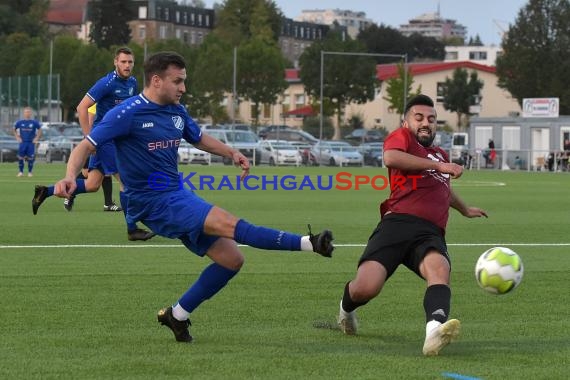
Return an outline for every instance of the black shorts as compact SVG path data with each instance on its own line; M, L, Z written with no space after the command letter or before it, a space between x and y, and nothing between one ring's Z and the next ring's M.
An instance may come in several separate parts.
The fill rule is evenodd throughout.
M364 252L361 257L358 265L370 260L379 262L387 269L387 279L393 274L399 265L403 264L422 278L419 267L428 251L434 249L443 255L451 265L443 232L440 227L424 219L408 214L396 214L392 213L384 216L370 237Z

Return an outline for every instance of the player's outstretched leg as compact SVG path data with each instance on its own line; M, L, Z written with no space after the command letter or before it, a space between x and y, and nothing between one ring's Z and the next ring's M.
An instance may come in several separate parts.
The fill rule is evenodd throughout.
M460 329L460 321L456 319L451 319L446 322L438 325L426 333L426 337L423 348L423 354L427 356L436 356L446 346L453 341L456 340L459 335Z
M40 206L45 200L49 195L48 194L48 187L39 185L36 185L35 188L34 196L32 200L32 210L34 215L36 215L38 210Z
M191 324L189 319L182 321L177 320L172 313L172 307L167 307L160 310L157 315L158 322L162 325L164 325L171 329L175 337L176 341L181 342L186 342L190 343L193 339L189 332L189 327Z

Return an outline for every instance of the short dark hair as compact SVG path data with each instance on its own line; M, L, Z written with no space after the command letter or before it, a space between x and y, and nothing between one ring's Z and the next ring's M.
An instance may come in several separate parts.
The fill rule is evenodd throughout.
M179 54L175 52L167 51L156 53L148 57L144 63L144 68L145 86L149 85L153 75L157 75L161 76L171 65L176 67L180 69L186 69L186 64L184 58Z
M426 95L422 94L418 94L408 100L404 111L404 115L406 115L411 108L416 105L422 105L432 107L434 107L434 103L432 99Z
M128 55L134 55L132 50L128 47L125 46L121 47L120 47L115 50L115 57L117 57L122 53Z

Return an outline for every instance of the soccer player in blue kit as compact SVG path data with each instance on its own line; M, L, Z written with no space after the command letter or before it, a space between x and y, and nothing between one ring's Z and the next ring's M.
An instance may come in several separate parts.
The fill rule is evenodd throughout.
M216 294L237 274L244 262L244 257L235 242L262 249L292 251L313 251L325 257L331 257L333 249L333 234L327 230L315 235L310 232L305 236L254 225L200 198L196 194L180 185L177 163L177 150L182 138L201 149L230 159L242 168L242 177L247 176L250 168L248 159L238 151L210 136L203 133L179 101L185 91L186 67L183 57L173 52L159 52L149 57L144 64L145 87L142 93L125 101L108 112L100 123L73 151L68 162L66 177L55 184L55 195L68 198L75 190L77 185L75 179L86 157L100 145L114 140L117 148L117 160L128 203L128 217L135 221L141 221L154 232L162 236L180 239L187 248L199 256L207 256L213 261L201 274L197 280L179 299L173 306L160 309L157 320L171 329L176 340L182 342L191 342L189 315L203 302ZM159 187L153 180L158 172L163 181Z
M32 109L29 107L25 107L23 111L23 119L17 121L14 126L14 135L19 143L18 160L19 171L17 176L22 178L24 170L24 160L27 160L28 164L28 176L31 177L33 176L32 172L35 159L35 145L41 137L41 126L37 120L32 119Z
M115 70L107 74L97 81L88 91L77 107L80 124L84 134L88 135L92 129L96 129L106 113L120 103L138 93L136 80L132 73L134 62L134 55L130 48L126 47L116 49L114 61ZM78 179L76 191L65 201L65 208L70 212L76 195L78 194L98 191L105 179L114 174L119 182L121 189L120 196L122 209L114 204L112 200L112 188L106 190L106 199L104 211L125 211L126 218L125 199L122 183L118 174L116 163L115 145L113 141L109 141L104 144L98 145L96 153L89 159L89 173L86 180ZM138 240L145 241L153 237L155 233L136 227L138 226L127 218L127 233L128 239L133 241ZM53 186L36 186L32 206L33 213L36 214L40 206L46 198L53 195ZM88 109L97 103L96 114L92 128L89 122ZM109 182L108 186L112 186Z

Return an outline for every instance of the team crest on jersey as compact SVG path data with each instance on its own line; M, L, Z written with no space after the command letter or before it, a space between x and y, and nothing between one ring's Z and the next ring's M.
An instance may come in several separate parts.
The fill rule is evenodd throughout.
M182 117L178 116L173 116L172 119L174 125L177 129L182 130L183 130L184 126L184 123Z

